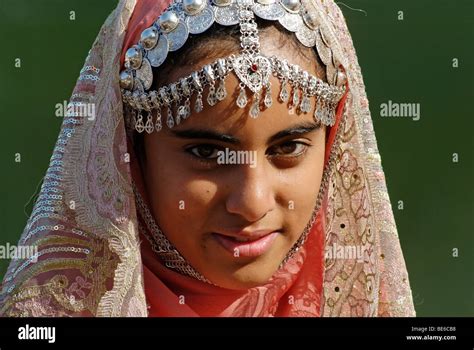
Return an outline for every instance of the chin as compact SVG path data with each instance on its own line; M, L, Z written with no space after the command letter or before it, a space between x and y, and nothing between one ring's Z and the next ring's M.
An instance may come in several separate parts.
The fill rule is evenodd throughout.
M222 283L216 283L218 286L223 288L235 290L247 290L256 287L264 285L271 279L269 277L268 279L264 279L254 280L256 279L248 280L232 279L230 280L228 279L224 281L219 281Z
M223 288L231 289L236 290L245 290L256 287L264 285L269 282L269 281L278 268L276 265L275 268L269 271L262 271L262 268L259 269L258 266L252 266L251 271L248 267L243 267L236 271L228 274L223 278L213 281L217 285Z

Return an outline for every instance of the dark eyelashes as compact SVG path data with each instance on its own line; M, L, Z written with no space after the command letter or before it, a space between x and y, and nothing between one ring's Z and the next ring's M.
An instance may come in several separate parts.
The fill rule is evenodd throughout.
M267 150L266 154L270 159L283 158L297 158L303 156L312 145L306 142L298 141L288 141L277 145L272 146ZM224 151L225 148L219 145L211 144L207 144L199 144L186 147L185 150L191 157L201 162L212 162L217 159L219 151Z

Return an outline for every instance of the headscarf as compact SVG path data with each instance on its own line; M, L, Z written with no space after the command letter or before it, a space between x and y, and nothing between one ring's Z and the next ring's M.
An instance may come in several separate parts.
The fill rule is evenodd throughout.
M141 171L126 128L119 84L119 74L125 50L138 40L141 31L150 25L168 5L169 1L141 0L122 0L103 26L87 58L71 98L72 103L78 105L91 103L95 104L96 118L90 121L79 113L68 115L64 120L40 194L20 240L20 244L36 245L39 251L36 262L27 259L12 261L3 282L0 297L0 314L8 316L219 316L413 316L414 310L409 283L377 148L364 85L354 48L342 13L333 1L304 0L307 10L317 17L329 36L333 52L339 58L348 76L348 91L337 107L336 125L330 129L326 146L325 167L318 200L320 204L314 213L304 245L275 274L267 284L244 291L227 290L180 274L163 266L139 231L141 217L137 213L135 189L147 204ZM353 246L364 246L364 261L325 256L324 250L334 245L344 246L348 241ZM184 295L186 303L179 302Z

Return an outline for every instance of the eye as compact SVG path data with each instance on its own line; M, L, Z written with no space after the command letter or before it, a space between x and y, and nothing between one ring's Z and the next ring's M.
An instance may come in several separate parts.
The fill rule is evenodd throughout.
M218 157L218 153L221 149L213 145L207 144L200 144L202 145L198 145L187 148L186 151L198 158L203 159L210 160L215 159Z
M268 150L269 155L273 157L275 156L292 157L297 157L301 155L306 152L306 151L310 145L299 141L290 141L279 145L273 146Z

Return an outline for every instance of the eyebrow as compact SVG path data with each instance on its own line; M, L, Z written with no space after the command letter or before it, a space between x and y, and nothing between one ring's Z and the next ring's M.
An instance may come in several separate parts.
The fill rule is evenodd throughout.
M203 139L220 141L236 145L241 144L241 141L237 138L231 135L220 133L212 130L191 128L192 129L176 130L170 130L175 137L186 139ZM311 132L320 128L321 124L313 122L303 122L278 132L270 137L267 142L269 144L278 140L289 136L306 134Z
M309 133L322 127L320 123L312 122L303 122L301 123L296 125L280 131L269 138L268 143L271 143L283 138L290 136L297 135L301 135Z
M174 136L185 139L206 139L215 140L232 144L240 144L240 141L236 138L230 135L224 134L219 133L211 130L201 129L196 129L192 129L178 130L171 130Z

